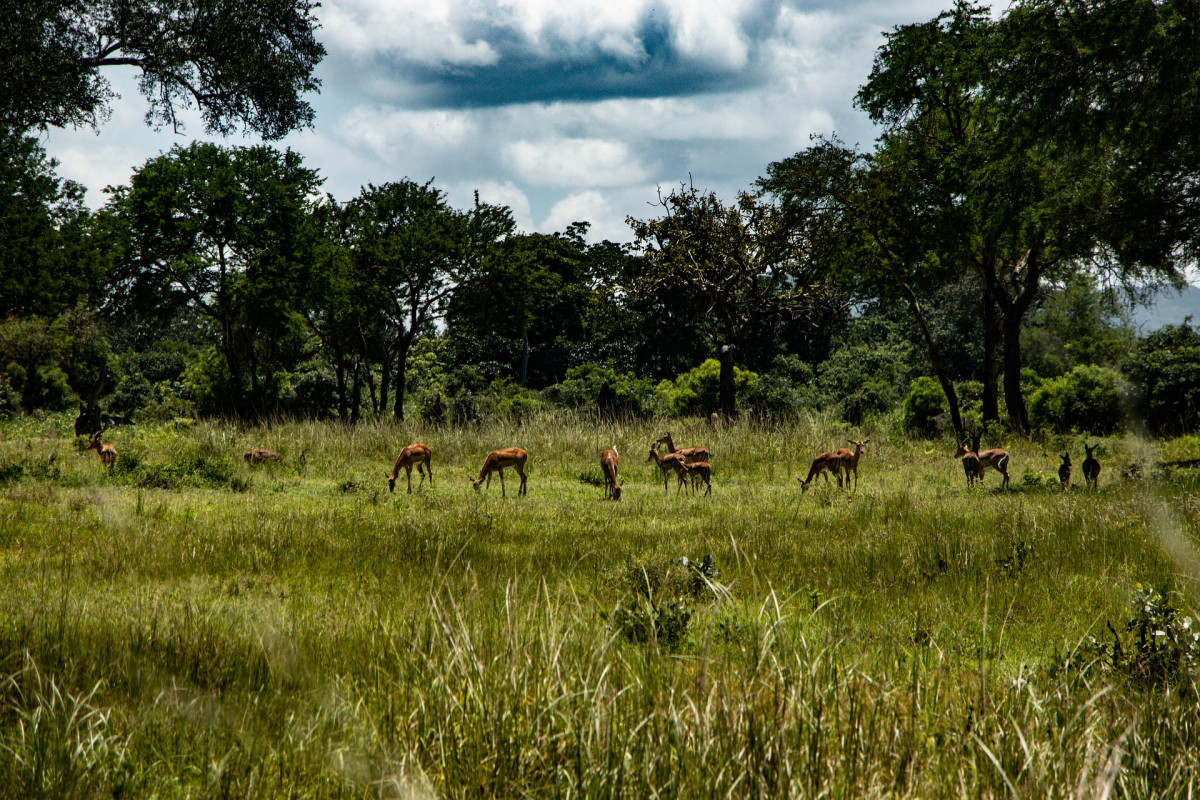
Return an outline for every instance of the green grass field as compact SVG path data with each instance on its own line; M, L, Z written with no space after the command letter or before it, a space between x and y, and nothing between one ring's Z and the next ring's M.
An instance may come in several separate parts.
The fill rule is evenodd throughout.
M1186 470L1158 471L1155 462L1200 457L1200 440L1104 440L1099 492L1083 490L1080 439L1010 443L1012 488L1001 492L996 472L969 491L951 443L907 439L895 432L816 421L778 428L732 426L716 432L697 422L594 423L563 416L467 430L285 423L253 430L204 422L111 430L120 458L110 474L69 435L69 418L5 422L0 443L0 796L5 797L948 797L1193 797L1200 773L1200 714L1193 633L1200 562L1200 481ZM668 428L682 444L705 444L713 453L713 496L665 493L648 445ZM820 482L802 496L798 484L816 453L870 436L854 494ZM490 449L515 445L530 451L528 497L516 498L516 474L476 495L469 482ZM414 440L433 447L433 483L388 494L386 476L400 447ZM598 455L617 444L625 499L604 502ZM1075 455L1075 486L1063 493L1052 477L1068 444ZM253 446L279 450L286 462L249 469L240 454Z

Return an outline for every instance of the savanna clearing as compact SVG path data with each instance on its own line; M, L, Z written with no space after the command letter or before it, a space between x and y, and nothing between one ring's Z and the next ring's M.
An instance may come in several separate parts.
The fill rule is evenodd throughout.
M716 431L698 421L607 423L551 414L515 424L465 429L288 423L250 429L200 421L106 431L120 455L111 473L71 435L67 416L28 418L0 426L0 797L475 797L498 796L613 797L1191 797L1200 776L1200 698L1197 694L1196 580L1200 573L1200 482L1192 470L1154 465L1200 457L1200 440L1103 439L1099 491L1083 489L1081 438L999 442L1011 452L1012 489L1001 492L996 471L969 490L951 441L910 440L885 424L854 429L820 418L782 427L734 425ZM668 429L680 446L703 444L712 452L712 496L668 491L648 454L652 441ZM803 496L798 485L815 455L869 437L855 493L817 479ZM515 473L477 495L469 484L489 450L517 445L528 450L528 496L517 498ZM386 478L401 447L415 441L432 447L433 486L400 476L392 494ZM605 501L599 454L617 445L623 500ZM1058 454L1069 448L1077 465L1069 491L1057 485ZM284 461L249 466L241 455L255 446L280 452Z

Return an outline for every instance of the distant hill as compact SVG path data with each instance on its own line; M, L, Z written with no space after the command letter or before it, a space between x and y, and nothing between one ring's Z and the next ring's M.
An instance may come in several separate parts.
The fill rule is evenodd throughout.
M1193 316L1193 324L1200 324L1200 286L1191 285L1180 292L1166 290L1158 296L1153 305L1138 307L1133 311L1132 316L1134 325L1140 327L1143 333L1148 333L1170 324L1182 324L1187 316Z

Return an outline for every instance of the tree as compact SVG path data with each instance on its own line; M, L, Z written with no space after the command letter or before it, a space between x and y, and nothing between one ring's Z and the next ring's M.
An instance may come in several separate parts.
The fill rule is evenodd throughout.
M229 384L224 397L226 411L249 417L267 411L261 362L269 361L292 324L296 295L313 260L313 232L308 213L310 201L321 183L316 173L304 167L298 154L265 146L226 149L213 144L193 143L147 161L134 175L130 186L116 189L107 209L128 238L126 263L114 273L113 295L123 299L119 312L139 317L183 305L214 325Z
M409 352L415 340L432 329L433 324L444 316L453 292L459 284L478 272L483 262L515 228L508 208L480 203L477 195L473 209L464 213L449 207L443 192L432 186L406 180L365 188L347 207L350 243L355 265L369 291L369 306L383 321L388 341L384 343L381 405L387 402L389 371L394 359L396 385L393 415L396 420L404 420L405 376ZM494 315L512 314L511 310L499 304L491 309Z
M81 302L93 304L99 301L103 282L103 264L91 234L91 216L83 202L84 190L78 184L58 178L54 173L54 164L34 138L21 136L0 137L0 197L5 197L0 212L0 317L38 315L53 316Z
M759 180L759 186L779 199L786 224L802 236L819 255L827 280L840 285L855 299L870 300L899 293L917 323L932 367L948 402L951 423L959 438L965 435L957 394L931 321L919 295L948 278L946 266L939 254L946 232L955 230L954 222L946 220L947 203L937 196L936 186L925 180L922 161L903 148L871 155L861 154L834 141L820 141L812 147L788 159L768 165L768 176Z
M1062 279L1082 266L1133 281L1159 277L1177 281L1181 243L1192 229L1163 224L1179 218L1183 187L1196 185L1194 169L1181 182L1129 158L1121 143L1130 121L1107 116L1095 119L1086 112L1095 82L1077 70L1057 70L1058 56L1073 64L1080 58L1068 51L1080 40L1047 37L1045 17L1015 12L994 20L985 8L962 2L930 22L897 28L878 52L872 73L856 100L884 129L879 151L911 153L925 166L925 178L936 191L925 194L944 204L945 214L939 238L943 261L964 266L976 276L982 289L986 346L985 388L995 383L993 326L998 326L1003 343L1004 396L1013 428L1028 434L1030 427L1021 384L1021 329L1046 280ZM1140 52L1153 43L1110 24L1104 32L1122 39L1118 48L1104 47L1112 62L1154 84L1157 76L1140 74ZM1047 8L1064 19L1113 19L1127 3L1072 3L1048 0L1028 5ZM1075 113L1044 114L1048 98L1079 97ZM1161 113L1149 106L1130 103L1121 107L1145 115L1138 127ZM985 419L996 413L990 389L985 392ZM1154 150L1149 164L1178 162ZM1173 106L1171 98L1154 91L1155 99ZM1165 115L1178 123L1175 110Z
M315 38L317 4L311 0L13 0L0 18L0 131L20 132L53 126L98 126L106 117L113 92L100 70L128 65L140 70L139 89L149 103L147 122L179 128L178 110L197 107L209 132L226 135L241 127L274 141L295 128L312 125L313 109L299 96L320 87L312 73L326 51Z
M647 258L646 272L633 291L642 298L665 298L681 305L691 322L704 332L720 362L719 402L722 413L732 416L736 410L734 362L742 342L761 317L794 316L803 311L814 292L814 279L806 243L793 237L777 208L747 193L741 193L734 205L726 206L712 193L703 194L694 187L685 186L658 200L664 215L649 222L628 218L639 248Z

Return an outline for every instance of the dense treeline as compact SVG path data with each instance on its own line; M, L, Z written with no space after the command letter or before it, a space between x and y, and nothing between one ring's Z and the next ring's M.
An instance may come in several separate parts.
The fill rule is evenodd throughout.
M38 94L36 108L10 94L0 130L0 415L80 407L84 424L207 414L252 419L281 414L344 420L415 415L438 424L470 424L490 414L521 416L543 403L625 414L749 414L774 419L816 409L856 423L871 414L898 414L914 430L932 432L1002 421L1023 434L1041 428L1111 433L1143 420L1162 433L1200 428L1200 331L1186 324L1139 337L1125 310L1152 286L1179 283L1198 252L1200 145L1197 138L1200 2L1024 0L1000 16L963 2L928 22L889 33L855 102L879 124L882 136L868 152L828 139L764 168L764 178L730 202L686 184L662 195L653 218L629 220L633 243L589 242L584 221L551 235L519 232L509 209L481 202L455 209L436 185L403 179L365 187L350 200L321 195L322 177L291 150L192 143L149 160L95 212L83 206L81 187L61 178L33 135L40 126L101 119L105 93L93 85L103 59L68 52L61 61L87 67ZM311 37L310 3L273 22L292 32L292 63L253 108L239 101L236 80L205 120L218 131L239 123L272 137L311 118L297 95L315 86L310 71L323 52ZM52 35L17 25L0 30L10 60L32 36ZM178 89L158 95L155 118L171 122Z

